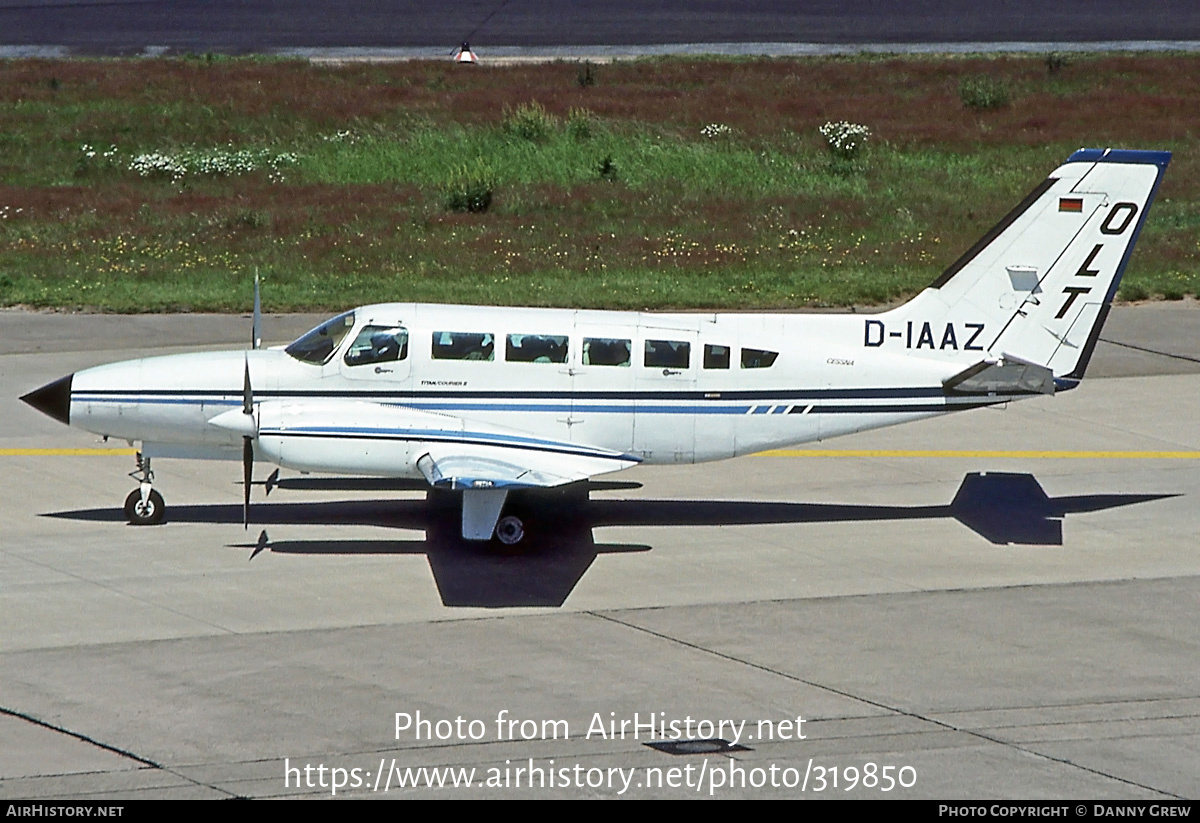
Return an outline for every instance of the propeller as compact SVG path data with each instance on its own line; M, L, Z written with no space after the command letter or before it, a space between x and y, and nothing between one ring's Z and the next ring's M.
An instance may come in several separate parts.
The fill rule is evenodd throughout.
M255 272L253 313L252 326L252 349L257 350L261 348L262 342L262 335L261 331L262 323L260 285L260 280L257 268Z
M248 530L250 497L254 457L253 440L252 436L244 435L243 440L244 499L244 528ZM243 414L253 418L253 394L247 355L245 362L243 393Z
M250 496L253 470L253 437L243 436L244 502L243 512L244 528L248 530ZM260 350L262 341L261 330L262 317L261 308L260 277L256 268L255 274L251 345L253 350ZM253 418L253 394L247 355L245 363L243 394L243 414Z

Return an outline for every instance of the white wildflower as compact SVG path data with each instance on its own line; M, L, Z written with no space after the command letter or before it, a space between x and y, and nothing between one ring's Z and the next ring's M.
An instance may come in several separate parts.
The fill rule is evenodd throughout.
M188 175L199 176L238 176L266 169L272 182L284 180L280 167L295 164L299 159L298 155L288 152L272 154L268 149L236 149L231 145L225 148L203 149L186 149L172 155L159 152L138 155L130 162L129 169L144 177L153 175L170 176L176 183Z
M830 121L819 128L820 134L825 138L829 151L838 159L847 161L855 159L865 144L871 133L867 126L843 121L834 122Z

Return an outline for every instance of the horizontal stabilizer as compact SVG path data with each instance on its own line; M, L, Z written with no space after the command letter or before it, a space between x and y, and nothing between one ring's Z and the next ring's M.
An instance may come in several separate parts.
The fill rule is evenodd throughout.
M1007 395L1030 394L1054 394L1055 388L1053 373L1049 368L1025 361L1006 353L999 361L984 360L943 381L945 392L955 394L988 394Z

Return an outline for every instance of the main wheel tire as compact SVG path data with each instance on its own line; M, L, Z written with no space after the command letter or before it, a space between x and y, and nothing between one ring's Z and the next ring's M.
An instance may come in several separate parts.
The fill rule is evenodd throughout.
M124 506L124 512L129 524L137 526L162 524L165 517L165 504L161 495L152 489L143 505L140 489L134 489L126 499Z
M525 538L525 529L523 521L518 517L511 515L500 518L495 528L495 538L502 546L512 547L521 543Z

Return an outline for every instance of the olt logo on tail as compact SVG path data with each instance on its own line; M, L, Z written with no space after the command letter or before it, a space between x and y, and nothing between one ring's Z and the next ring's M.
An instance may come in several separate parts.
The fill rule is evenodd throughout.
M1100 226L1102 235L1117 236L1124 234L1131 224L1138 211L1137 205L1130 202L1120 202L1111 209ZM1066 298L1061 307L1055 316L1056 320L1064 318L1077 298L1092 291L1092 285L1066 285L1061 292ZM1076 278L1088 277L1093 278L1099 275L1100 269L1091 267L1105 244L1097 242L1089 253L1074 276Z

